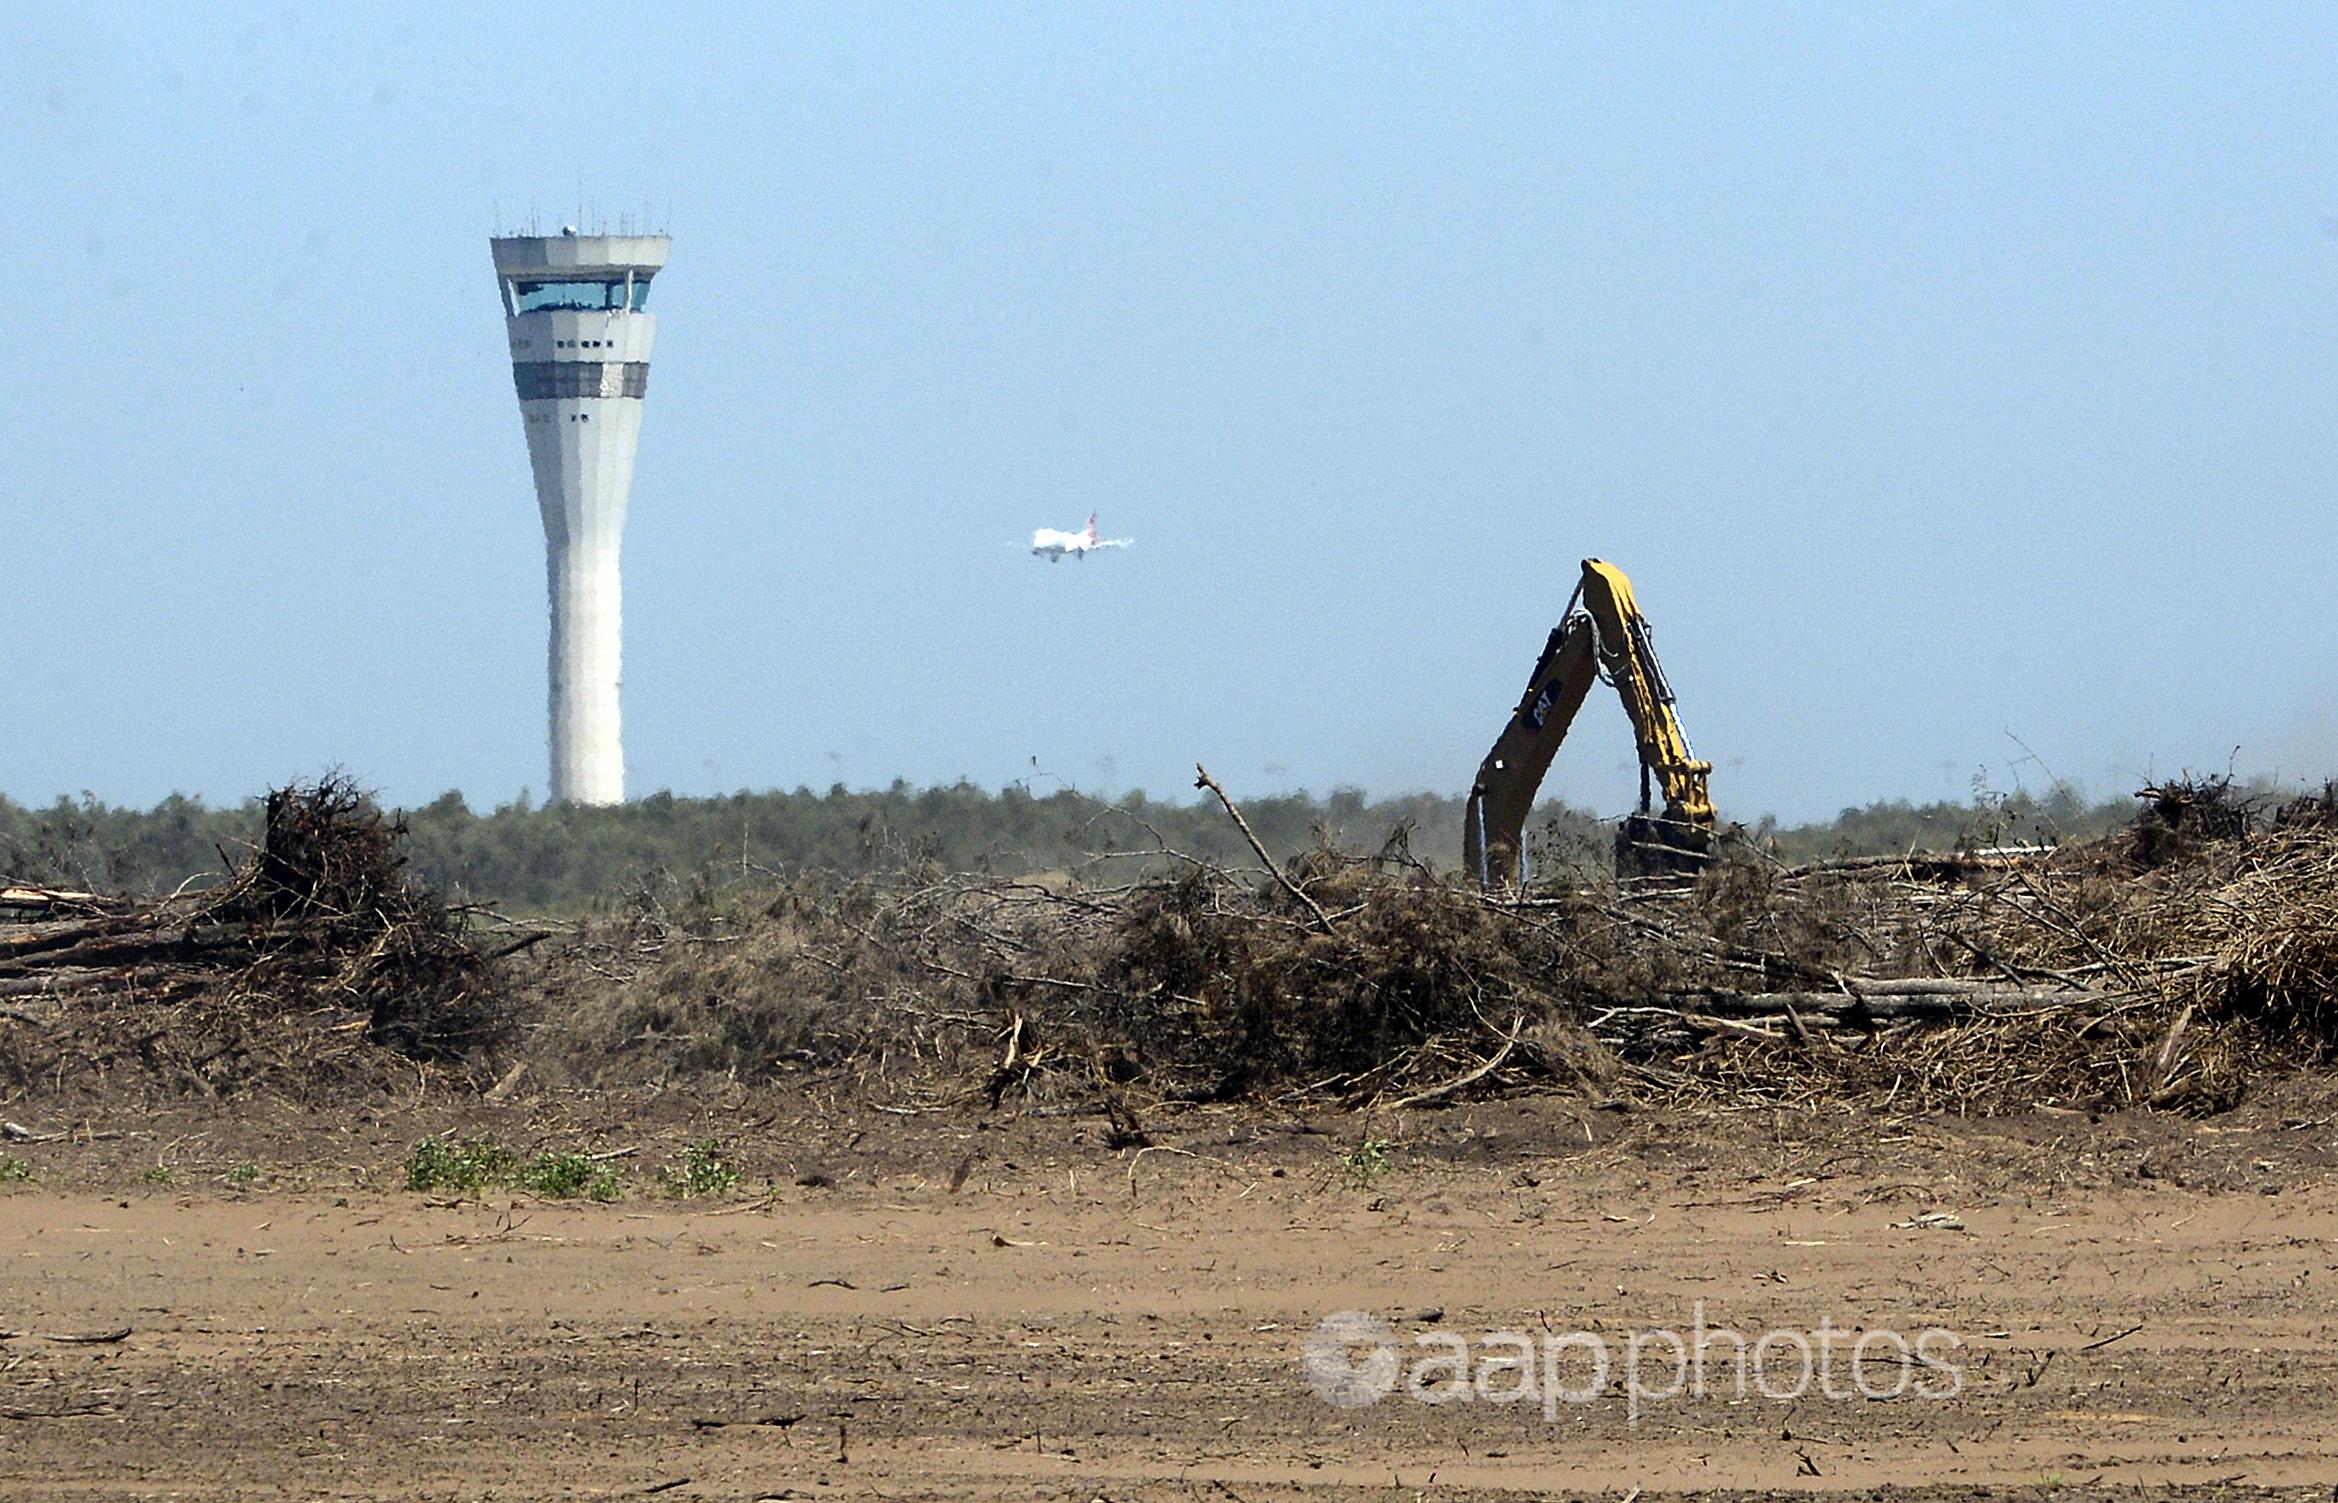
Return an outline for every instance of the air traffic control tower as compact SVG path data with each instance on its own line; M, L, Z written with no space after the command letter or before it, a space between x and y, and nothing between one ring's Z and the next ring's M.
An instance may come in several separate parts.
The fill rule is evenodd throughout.
M621 637L620 545L638 444L656 318L645 311L651 280L669 258L669 237L585 235L566 230L558 236L495 237L490 244L505 310L514 377L548 547L551 800L609 805L625 798L619 700Z

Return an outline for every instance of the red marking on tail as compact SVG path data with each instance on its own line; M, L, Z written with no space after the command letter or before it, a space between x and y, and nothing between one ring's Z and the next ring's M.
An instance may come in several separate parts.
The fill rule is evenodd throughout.
M1086 525L1086 541L1093 546L1098 540L1097 512L1092 511Z

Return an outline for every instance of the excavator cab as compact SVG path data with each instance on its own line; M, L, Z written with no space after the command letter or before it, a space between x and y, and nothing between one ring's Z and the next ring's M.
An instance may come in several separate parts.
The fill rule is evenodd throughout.
M1640 807L1616 831L1616 864L1619 875L1630 877L1695 871L1710 861L1716 820L1708 789L1711 763L1695 758L1674 708L1674 696L1653 651L1648 624L1621 569L1597 559L1585 559L1576 591L1543 648L1518 706L1479 769L1468 800L1464 837L1465 863L1487 887L1509 887L1526 881L1525 823L1542 780L1594 681L1614 686L1633 726L1641 771ZM1653 809L1653 794L1662 792L1662 811Z

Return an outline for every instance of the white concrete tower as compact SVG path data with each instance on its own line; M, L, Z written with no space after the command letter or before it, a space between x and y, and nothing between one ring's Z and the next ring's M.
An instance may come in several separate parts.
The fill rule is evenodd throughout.
M551 800L609 805L625 798L619 703L621 636L620 544L635 462L656 318L644 310L651 279L667 262L667 236L604 236L563 232L558 236L495 237L490 244L505 309L515 383L548 547Z

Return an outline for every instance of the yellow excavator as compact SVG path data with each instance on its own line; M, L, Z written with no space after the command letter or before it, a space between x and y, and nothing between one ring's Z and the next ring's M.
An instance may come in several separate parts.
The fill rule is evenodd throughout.
M1695 759L1674 708L1674 696L1651 647L1649 628L1624 572L1603 560L1585 559L1578 587L1541 652L1520 703L1478 771L1467 801L1464 841L1465 864L1486 887L1508 887L1525 882L1525 826L1539 786L1596 678L1616 688L1634 730L1641 772L1639 810L1620 825L1616 843L1617 871L1627 876L1699 869L1710 859L1716 818L1708 790L1711 763ZM1651 813L1651 780L1663 792L1662 814Z

